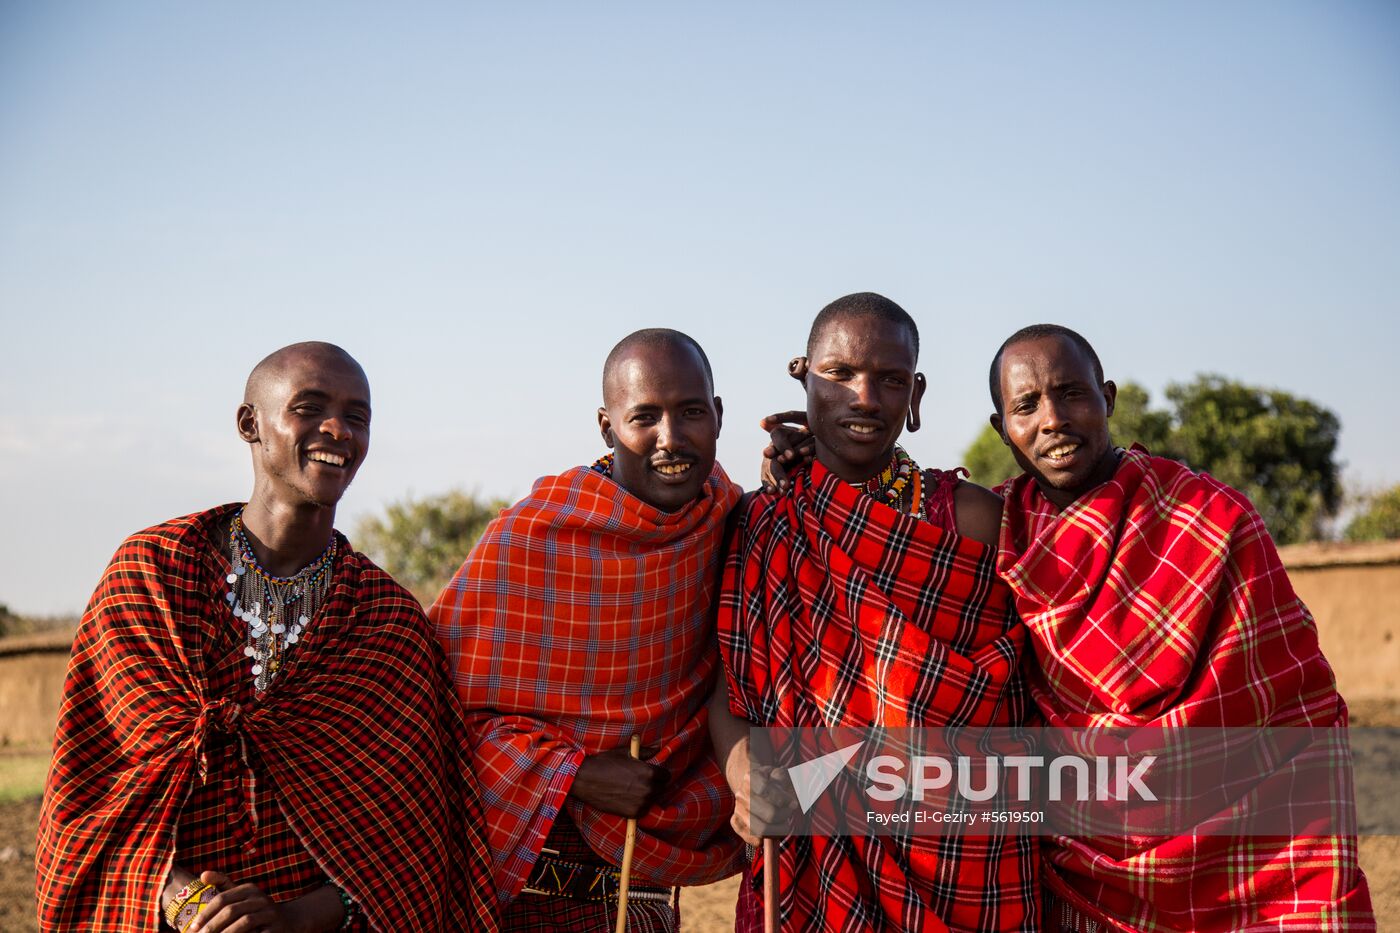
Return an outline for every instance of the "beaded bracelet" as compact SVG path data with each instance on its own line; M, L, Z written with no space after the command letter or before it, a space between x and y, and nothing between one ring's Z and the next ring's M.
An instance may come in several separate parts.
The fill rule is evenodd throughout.
M207 903L217 891L214 886L195 879L179 891L166 908L165 917L167 922L174 930L182 932L207 905Z
M339 897L344 911L344 919L338 930L343 931L350 930L356 913L354 902L350 896L344 889L333 885Z
M164 908L164 917L167 923L174 927L174 919L180 908L199 884L203 883L198 879L194 879L181 888L177 892Z

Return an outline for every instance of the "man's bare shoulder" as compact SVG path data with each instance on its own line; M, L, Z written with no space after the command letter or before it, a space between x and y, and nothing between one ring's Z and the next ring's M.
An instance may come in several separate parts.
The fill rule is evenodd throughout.
M967 481L961 481L953 492L958 533L992 547L997 545L1000 528L1003 504L1002 498L984 487Z

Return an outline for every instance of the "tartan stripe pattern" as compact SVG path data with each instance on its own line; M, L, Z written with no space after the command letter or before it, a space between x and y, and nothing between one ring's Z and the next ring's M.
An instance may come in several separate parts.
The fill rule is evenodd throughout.
M1347 710L1318 644L1315 622L1295 594L1260 516L1244 496L1207 475L1136 448L1125 453L1112 480L1058 511L1025 474L1008 483L997 564L1027 625L1037 663L1031 666L1031 692L1048 726L1310 726L1346 728ZM1047 882L1071 905L1090 915L1112 917L1109 928L1153 932L1172 930L1374 930L1368 884L1358 866L1355 836L1246 837L1189 835L1163 838L1047 838Z
M803 727L1008 726L1021 722L1028 704L1018 670L1025 635L1012 609L1009 593L995 575L993 549L917 518L897 512L844 482L818 462L796 477L788 495L756 494L746 502L726 561L718 624L733 713L759 725ZM791 836L779 842L780 910L784 929L855 931L1034 930L1038 916L1038 846L1025 836Z
M220 543L236 504L167 522L132 536L116 551L81 622L69 667L37 842L37 899L42 930L150 931L160 929L159 896L172 862L196 872L217 867L278 897L293 897L328 880L346 890L375 930L495 929L496 920L487 845L464 744L466 734L440 648L413 598L341 538L329 596L269 691L254 700L241 628L223 600L230 563Z
M725 522L740 493L716 464L699 498L673 514L662 512L628 493L610 477L582 467L539 479L528 496L495 518L429 612L446 651L467 716L490 835L498 896L504 904L521 891L556 816L565 808L591 847L614 865L621 863L626 820L586 807L566 794L584 756L626 746L634 733L661 751L651 762L667 767L672 777L664 796L640 819L633 864L634 878L666 886L704 884L734 873L742 860L742 845L727 824L733 801L709 747L707 703L716 677L712 610Z

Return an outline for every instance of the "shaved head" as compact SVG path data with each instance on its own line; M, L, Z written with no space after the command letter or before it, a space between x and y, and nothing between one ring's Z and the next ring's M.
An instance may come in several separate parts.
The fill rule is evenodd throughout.
M661 356L666 353L678 350L696 355L702 367L707 386L706 395L714 396L713 375L709 360L698 342L684 333L669 328L650 328L637 331L623 338L610 352L604 364L602 386L605 405L611 405L615 392L618 375L623 363L639 355Z
M258 363L250 373L245 386L244 403L258 405L266 400L269 388L282 384L289 372L304 367L315 369L328 368L348 369L358 374L368 390L368 382L361 365L343 349L333 344L319 341L307 341L286 346L273 352Z
M648 329L635 332L618 343L607 358L603 376L604 405L597 413L602 439L612 451L611 479L637 498L666 513L681 510L701 496L715 464L716 443L722 420L722 401L714 395L712 371L703 350L692 338L673 329Z
M807 345L807 355L811 357L815 346L826 328L835 322L855 318L868 318L902 327L909 336L916 362L919 350L919 335L916 323L904 309L892 300L873 292L865 292L848 295L831 302L818 313L810 330Z

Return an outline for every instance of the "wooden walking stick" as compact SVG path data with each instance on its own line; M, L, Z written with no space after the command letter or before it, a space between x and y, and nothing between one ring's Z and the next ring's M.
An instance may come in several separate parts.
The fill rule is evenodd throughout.
M773 838L764 838L763 843L764 873L764 933L779 933L779 912L778 901L779 897L777 840Z
M619 885L618 910L615 933L625 933L627 925L626 918L632 861L636 842L637 828L637 821L634 817L627 822ZM640 735L634 734L631 738L629 753L633 759L638 759L640 752Z

